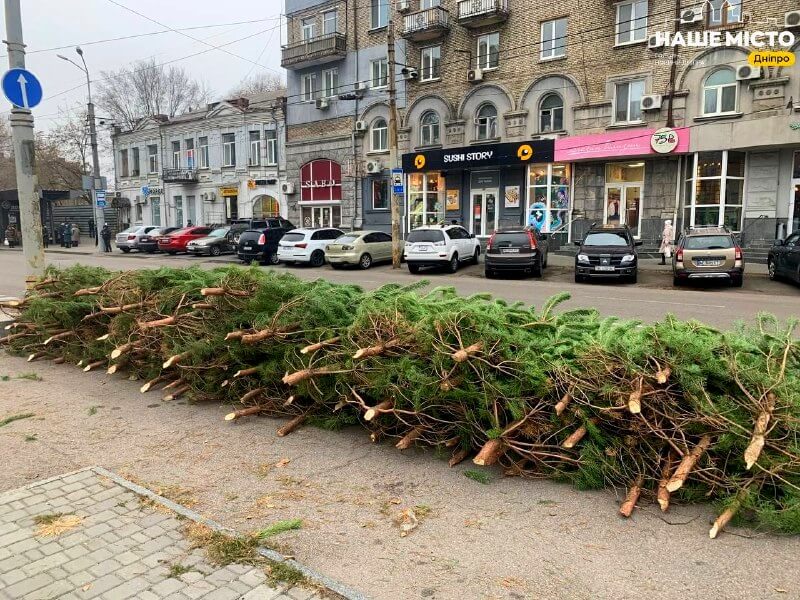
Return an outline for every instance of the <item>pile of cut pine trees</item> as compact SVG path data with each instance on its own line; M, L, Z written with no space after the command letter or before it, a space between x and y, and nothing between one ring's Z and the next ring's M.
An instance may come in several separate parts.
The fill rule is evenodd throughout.
M16 319L2 342L13 353L79 365L86 371L101 369L142 380L142 393L160 389L165 402L183 396L195 401L222 400L234 405L226 420L262 415L289 419L277 431L281 437L307 424L332 429L358 424L365 428L373 441L392 440L401 451L417 444L448 450L451 466L470 458L478 465L499 465L505 474L570 481L581 489L614 488L625 493L619 512L627 518L639 502L654 501L666 512L672 502L715 501L720 512L710 531L712 539L734 518L757 528L800 533L800 346L795 337L795 323L783 324L763 314L752 327L723 332L698 323L669 317L653 325L602 317L594 310L556 310L569 296L557 295L539 310L479 295L463 298L447 287L421 293L424 282L412 287L390 285L368 293L354 286L302 281L290 275L255 269L168 269L116 272L75 266L66 270L51 269L22 299L3 303Z

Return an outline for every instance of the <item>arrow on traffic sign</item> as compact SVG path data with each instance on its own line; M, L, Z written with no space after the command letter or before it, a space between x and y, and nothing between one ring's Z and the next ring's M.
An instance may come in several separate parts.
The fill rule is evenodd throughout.
M29 104L27 92L27 80L21 72L17 80L20 86L22 96L23 108L29 108Z

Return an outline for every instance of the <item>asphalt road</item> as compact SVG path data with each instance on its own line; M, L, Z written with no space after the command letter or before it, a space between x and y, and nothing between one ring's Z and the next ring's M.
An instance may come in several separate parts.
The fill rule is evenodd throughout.
M352 269L334 270L327 266L318 268L277 266L305 279L323 278L336 282L356 283L368 289L391 283L412 283L424 278L430 281L431 286L453 286L463 295L488 292L510 301L519 301L538 306L557 293L567 290L573 297L565 306L569 308L594 307L604 314L653 321L671 313L683 318L694 318L717 327L729 327L741 320L751 320L760 312L768 312L782 319L800 316L800 288L792 284L768 281L763 266L754 265L748 271L743 289L734 289L716 284L673 289L670 271L657 268L654 260L642 261L638 284L604 283L574 284L571 261L568 257L552 256L550 266L541 280L526 278L484 279L482 265L464 267L455 275L425 270L421 275L412 275L404 268L396 272L388 265L377 266L367 271ZM182 256L146 255L116 253L98 256L49 252L47 256L48 263L63 267L78 263L101 266L111 269L129 269L197 265L207 268L238 263L230 255L214 259ZM24 290L25 269L21 252L4 249L0 251L0 296L19 296Z

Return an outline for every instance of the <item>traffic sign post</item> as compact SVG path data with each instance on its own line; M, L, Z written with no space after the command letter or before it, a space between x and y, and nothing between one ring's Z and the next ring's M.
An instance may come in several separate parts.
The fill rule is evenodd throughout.
M403 177L404 173L402 169L398 168L394 168L392 171L392 177L393 193L399 195L404 195L404 184Z
M29 109L33 108L41 102L43 95L41 84L38 80L30 71L20 68L12 68L4 74L2 81L2 86L4 94L9 101L18 108Z
M107 204L106 194L106 190L95 190L95 200L97 208L106 208Z

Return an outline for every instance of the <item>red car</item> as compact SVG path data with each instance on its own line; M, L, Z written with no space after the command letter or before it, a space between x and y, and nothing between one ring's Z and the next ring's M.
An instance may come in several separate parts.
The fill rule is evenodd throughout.
M211 231L210 227L189 227L177 230L167 235L158 238L158 249L163 252L173 255L179 252L186 252L186 246L190 241L208 236Z

